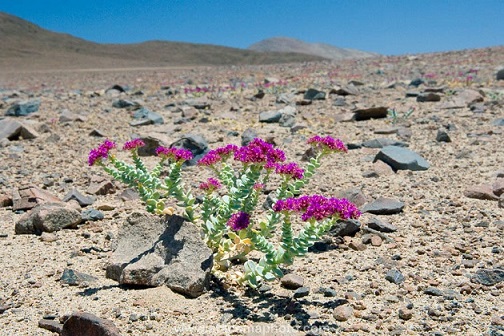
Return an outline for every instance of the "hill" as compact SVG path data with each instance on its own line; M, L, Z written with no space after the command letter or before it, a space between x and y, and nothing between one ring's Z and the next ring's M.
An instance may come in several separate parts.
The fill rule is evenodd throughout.
M266 39L249 46L249 50L264 52L290 52L318 56L329 59L336 60L355 58L363 58L379 56L379 54L352 49L336 47L328 44L320 43L309 43L296 39L284 37L276 37L272 38Z
M0 69L17 69L30 70L53 69L77 69L180 66L264 64L286 63L324 60L323 57L291 52L270 52L264 53L257 51L210 45L177 42L157 41L151 41L133 44L101 44L92 42L66 34L52 32L27 21L9 14L0 12L0 40L2 44L0 51Z

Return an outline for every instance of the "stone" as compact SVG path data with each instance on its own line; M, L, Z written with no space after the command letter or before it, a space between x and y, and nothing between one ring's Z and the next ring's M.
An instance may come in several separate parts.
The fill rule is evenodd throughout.
M496 80L504 80L504 68L502 69L500 69L496 74Z
M419 102L438 102L441 100L441 96L439 94L432 92L423 92L425 93L421 93L416 97L416 101Z
M253 139L258 137L258 135L256 131L250 128L247 128L243 133L241 136L241 145L244 146L249 145L247 144L253 140Z
M178 140L172 143L169 147L173 147L186 149L192 152L193 158L190 160L184 162L184 165L189 166L193 166L197 164L198 160L202 158L209 150L207 141L205 140L203 136L194 134L187 134Z
M354 114L354 120L359 121L367 120L371 119L386 118L388 114L388 108L386 107L372 107L370 108L366 108L358 109L353 112Z
M115 187L111 180L108 179L102 176L94 175L92 175L90 180L90 184L87 190L86 191L88 194L99 195L113 194L115 191Z
M492 125L497 126L504 126L504 118L500 118L495 120L492 122Z
M397 231L397 227L387 222L375 217L371 217L367 225L368 225L369 228L382 232L389 233Z
M500 208L504 208L504 194L502 195L501 195L498 201L498 207Z
M336 297L337 295L336 291L332 288L319 287L318 293L322 293L324 296L325 297Z
M304 283L304 278L296 274L290 273L288 274L287 274L281 278L281 285L286 288L289 289L297 289L303 287Z
M502 196L500 195L504 194L504 178L498 178L493 182L492 186L493 192L496 196Z
M303 99L312 101L313 100L325 100L326 96L326 93L318 90L311 88L304 93Z
M419 78L414 78L416 79L411 80L409 84L409 86L419 87L421 85L425 83L425 81L423 79Z
M451 142L451 139L447 132L445 130L439 129L436 136L436 141L439 142L444 142L448 143Z
M470 186L465 189L463 193L465 197L472 198L482 200L498 200L499 198L494 194L492 185L484 184L482 185L478 185Z
M371 148L383 148L388 146L407 147L408 145L406 143L392 139L386 138L379 138L371 140L365 141L362 143L362 147Z
M279 122L282 116L281 112L277 111L264 111L266 112L261 112L259 115L259 122L270 123L274 123Z
M430 287L425 288L423 292L425 294L433 296L443 296L443 292L439 289L435 287L430 286Z
M42 232L41 237L40 235L40 240L44 242L53 242L57 240L58 240L58 238L56 234L47 232Z
M367 201L366 197L365 196L360 188L348 188L350 189L339 190L339 191L335 193L335 197L338 198L344 198L348 200L354 204L358 207L360 207L364 205Z
M40 106L40 101L39 99L36 99L32 100L28 100L15 103L11 106L9 108L4 115L9 116L17 116L15 117L23 116L27 116L30 114L38 111Z
M106 93L110 91L116 91L120 93L123 93L130 89L126 86L123 86L118 84L114 84L114 85L110 87L105 90Z
M118 99L113 102L112 105L115 108L126 108L134 106L139 106L139 104L131 101L122 99Z
M496 268L494 269L481 269L476 272L471 278L472 281L486 286L492 286L504 281L504 269Z
M389 198L380 197L374 201L368 203L360 210L363 212L367 212L372 214L381 215L387 215L401 213L405 205L404 202Z
M371 235L371 245L377 247L381 246L383 242L382 238L380 236L376 235Z
M201 98L189 99L188 99L182 102L182 104L188 105L193 107L199 110L206 110L211 108L211 106L208 102L206 97L199 97Z
M122 336L119 330L112 321L100 318L92 314L84 312L75 312L69 316L64 323L60 336Z
M45 203L37 206L22 216L15 225L15 234L37 234L39 235L43 232L53 232L68 228L76 228L81 221L81 216L79 212L66 206L66 204L60 202L58 203Z
M104 137L107 135L104 132L98 129L93 129L89 134L89 136L98 137Z
M42 319L38 321L38 327L42 328L54 333L61 334L63 328L63 324L59 323L59 321L52 320L50 319Z
M304 297L309 295L310 289L307 287L301 287L297 289L296 289L294 293L293 292L293 297L295 298L299 298Z
M95 221L104 219L104 214L100 211L96 209L90 208L91 209L86 209L82 211L81 216L83 222L90 221Z
M403 283L405 279L404 275L398 270L396 269L390 269L386 274L385 279L388 281L397 285L399 285Z
M346 321L352 317L353 313L353 309L350 305L346 304L345 305L341 305L337 307L333 310L333 317L338 321L342 322Z
M350 219L348 220L341 220L337 221L335 225L330 229L330 234L334 236L344 237L345 236L353 236L358 232L360 231L361 223L357 220Z
M25 186L13 191L12 201L13 203L13 211L23 210L27 210L31 209L40 204L51 202L60 202L61 200L55 196L43 190L33 186Z
M121 284L154 287L165 285L174 291L193 298L197 297L204 293L208 287L213 260L212 250L207 246L201 238L200 228L176 215L160 218L150 215L139 213L134 213L129 216L118 234L110 263L106 269L106 277L117 281Z
M413 317L413 313L412 310L405 307L403 307L398 310L398 315L400 319L405 320L409 320Z
M68 202L72 200L76 200L82 208L83 207L88 206L94 203L95 199L94 197L90 196L85 196L80 193L77 189L72 189L71 191L66 194L63 198L63 202Z
M471 89L465 89L459 92L458 92L455 98L456 99L467 106L468 106L475 103L482 102L483 102L484 98L482 94L478 91Z
M386 163L391 166L394 171L401 170L409 170L416 171L427 170L430 166L428 162L422 157L416 153L406 148L399 147L395 146L388 146L381 149L379 153L375 157L374 161L380 160Z
M330 90L329 94L334 94L342 96L353 95L359 95L359 91L357 87L351 84L347 85L344 85L340 87L335 87Z
M81 286L86 285L89 283L95 282L98 280L96 277L83 273L75 271L71 269L65 269L62 274L59 280L61 284L66 284L72 286Z
M391 166L380 160L378 160L373 163L373 172L378 176L387 176L394 175L395 173Z
M136 120L129 124L132 126L150 125L151 124L157 125L164 124L164 120L162 116L159 114L155 112L153 112L143 107L140 108L133 113L133 118L136 119Z
M9 119L0 120L0 140L7 139L11 141L15 140L19 140L20 138L25 139L34 139L39 136L37 132L29 127L24 125L18 121L7 118Z
M351 241L348 246L353 250L358 251L363 251L367 249L367 247L360 241Z

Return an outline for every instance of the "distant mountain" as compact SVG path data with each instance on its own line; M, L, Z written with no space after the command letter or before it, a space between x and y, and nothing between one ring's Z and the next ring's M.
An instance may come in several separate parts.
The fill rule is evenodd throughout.
M249 46L249 50L264 52L290 52L318 56L329 59L336 60L358 58L363 58L379 56L379 54L352 49L342 48L336 47L328 44L318 43L308 43L297 39L284 37L275 37L273 38L266 39Z
M0 11L0 69L6 69L13 70L18 69L29 70L52 69L84 69L107 68L182 66L264 64L316 61L324 60L323 57L294 52L270 53L212 45L159 41L151 41L133 44L101 44L88 41L66 34L49 31L22 19Z

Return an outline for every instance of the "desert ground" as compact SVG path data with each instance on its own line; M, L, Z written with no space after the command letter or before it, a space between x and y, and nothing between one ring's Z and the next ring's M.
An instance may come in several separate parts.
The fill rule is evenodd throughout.
M496 74L504 65L504 47L453 52L332 62L297 63L280 65L177 68L106 69L26 72L19 68L0 72L0 113L5 120L14 120L33 132L33 137L22 136L0 139L0 192L3 206L0 211L0 335L55 335L38 324L41 319L56 320L79 310L112 321L122 335L504 335L504 202L502 194L504 175L504 80L497 80ZM304 192L332 195L357 188L363 201L361 208L381 197L404 202L404 208L389 215L364 212L359 219L362 228L353 236L338 237L330 234L320 243L324 247L296 260L284 272L301 276L305 293L300 295L275 280L259 291L227 286L213 278L207 293L192 299L176 293L165 286L150 288L125 287L104 276L113 250L113 242L126 218L133 212L146 212L141 200L120 198L127 187L116 180L114 191L105 195L87 195L92 176L107 176L99 167L87 165L88 152L107 138L122 143L138 136L151 136L168 145L189 134L203 136L210 149L230 144L241 145L241 136L248 128L285 151L289 161L300 162L308 146L305 141L312 135L329 135L343 140L349 147L349 153L328 157ZM76 228L41 234L15 234L15 225L29 210L14 210L12 202L16 191L30 185L62 199L73 189L96 200L85 208L74 201L68 203L80 212L91 208L103 212L103 219L83 222ZM430 163L427 170L392 170L389 166L373 162L380 149L365 144L371 140L385 138L402 143ZM165 123L132 126L134 109L112 107L121 98L161 115ZM291 125L260 121L261 112L280 110L291 105L295 111ZM399 118L383 117L355 121L356 110L375 108L395 109ZM24 116L4 116L15 103L39 99L39 110ZM185 183L193 188L210 176L195 166L183 169ZM62 282L62 274L68 269L95 277L74 286ZM393 232L365 230L376 218L396 228ZM308 88L326 93L324 99L304 99ZM404 276L404 280L390 279L390 272ZM146 164L155 164L156 157L145 157ZM415 109L408 118L400 118L409 109ZM116 84L125 90L110 89ZM209 88L207 93L196 88Z

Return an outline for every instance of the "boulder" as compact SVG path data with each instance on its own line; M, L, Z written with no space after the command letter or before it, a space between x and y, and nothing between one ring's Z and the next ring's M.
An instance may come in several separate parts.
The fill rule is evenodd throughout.
M30 114L38 111L40 106L40 100L38 99L33 99L35 100L30 100L14 103L7 111L5 115L10 116L15 116L17 117L22 116L26 116Z
M9 119L5 119L0 121L0 140L4 139L13 140L18 140L19 138L26 139L34 139L38 137L38 133L34 130L30 128L15 120Z
M416 153L408 149L400 147L394 146L388 146L381 149L379 153L375 157L374 162L380 160L390 165L394 171L401 170L409 170L416 171L427 170L430 166L428 162L422 157Z
M40 234L43 232L52 232L67 228L76 228L81 221L81 215L77 210L67 207L64 203L58 202L60 203L46 203L37 206L27 213L23 215L15 225L15 234Z
M100 318L92 314L84 312L75 312L68 317L64 323L60 336L121 336L120 332L112 321Z
M116 246L106 271L106 277L115 280L122 284L145 286L157 286L166 285L174 291L193 298L200 296L208 287L213 260L212 250L202 241L200 229L192 223L186 221L181 217L175 215L162 218L140 213L133 213L128 218L118 234Z

